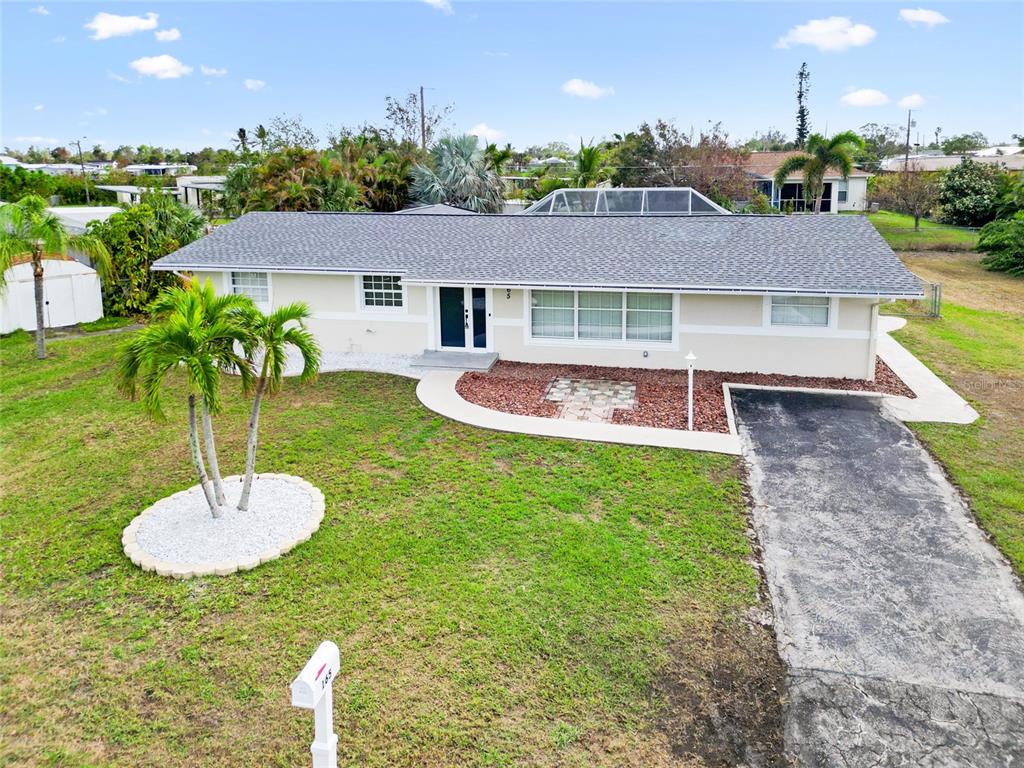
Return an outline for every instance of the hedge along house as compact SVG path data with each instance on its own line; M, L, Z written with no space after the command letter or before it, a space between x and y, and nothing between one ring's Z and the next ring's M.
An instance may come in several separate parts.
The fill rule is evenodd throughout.
M485 215L254 212L157 261L152 268L211 278L219 291L249 294L264 310L301 300L311 306L311 326L326 351L416 354L430 349L496 355L512 361L684 369L690 349L703 369L871 379L874 375L877 309L882 301L923 296L918 280L905 268L866 218L850 216L645 215L641 216Z

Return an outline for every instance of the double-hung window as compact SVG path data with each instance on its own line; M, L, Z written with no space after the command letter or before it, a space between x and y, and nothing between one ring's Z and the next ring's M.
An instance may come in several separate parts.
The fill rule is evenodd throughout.
M231 285L232 293L247 296L259 305L269 305L269 284L267 272L231 272Z
M404 299L400 276L384 275L364 275L362 279L363 305L368 308L402 308Z
M848 199L848 180L840 180L837 186L838 192L837 203L846 203Z
M571 339L594 341L653 341L670 342L672 338L673 302L671 294L597 291L533 290L531 294L531 333L534 338Z
M770 321L772 326L794 326L827 327L829 323L830 300L826 297L790 296L772 296L771 301Z

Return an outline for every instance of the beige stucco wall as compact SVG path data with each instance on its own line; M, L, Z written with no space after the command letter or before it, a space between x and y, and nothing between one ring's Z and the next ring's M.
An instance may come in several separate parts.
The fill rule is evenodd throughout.
M833 299L830 328L770 327L764 296L677 294L672 342L597 342L532 339L529 334L526 290L495 288L490 292L489 348L507 360L544 363L560 363L653 368L686 368L685 354L693 350L699 368L721 371L779 373L814 376L867 377L873 371L872 301L865 299ZM434 291L432 287L407 285L405 306L400 312L362 308L355 275L271 274L269 283L273 307L300 300L308 303L312 312L311 326L325 350L414 354L437 346ZM231 289L226 273L199 273L200 277L210 276L219 291Z

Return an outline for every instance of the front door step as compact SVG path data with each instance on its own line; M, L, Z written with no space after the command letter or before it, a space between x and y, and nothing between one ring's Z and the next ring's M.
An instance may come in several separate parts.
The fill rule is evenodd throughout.
M477 371L488 371L498 359L498 353L475 353L451 351L425 350L423 354L413 359L411 363L413 367L441 368Z

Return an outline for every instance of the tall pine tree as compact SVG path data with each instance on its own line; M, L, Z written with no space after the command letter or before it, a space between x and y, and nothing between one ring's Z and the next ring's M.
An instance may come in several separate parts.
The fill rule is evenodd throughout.
M795 139L797 147L802 149L805 145L810 130L808 109L806 105L806 100L809 89L810 74L805 61L799 69L797 79L798 83L797 98L798 107L796 117L796 135Z

